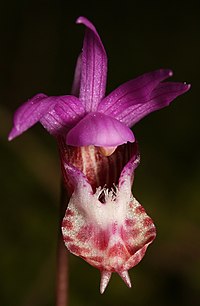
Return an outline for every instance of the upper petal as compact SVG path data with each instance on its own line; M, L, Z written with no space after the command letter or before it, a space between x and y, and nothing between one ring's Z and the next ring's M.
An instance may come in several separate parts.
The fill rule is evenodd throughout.
M125 125L119 121L114 118L105 115L101 113L94 112L87 115L73 128L68 132L66 140L67 144L75 146L86 146L90 145L101 146L117 146L121 144L128 142L126 141L132 142L135 140L134 136L131 130Z
M80 98L83 102L85 106L86 111L88 112L97 110L97 106L101 99L104 97L105 93L107 73L107 56L104 48L100 38L93 24L89 20L84 17L78 17L77 22L85 25L86 29L83 46L82 57L81 73L80 94Z

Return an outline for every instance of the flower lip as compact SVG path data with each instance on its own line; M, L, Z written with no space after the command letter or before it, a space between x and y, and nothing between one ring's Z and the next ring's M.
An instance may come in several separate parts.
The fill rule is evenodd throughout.
M132 131L125 125L116 119L98 112L93 112L88 114L81 120L79 122L75 127L71 129L67 135L66 140L67 144L75 146L82 146L93 145L103 147L114 147L128 142L134 142L135 138Z
M131 284L128 274L128 270L138 264L145 254L147 247L154 239L156 235L155 227L152 221L138 201L133 198L131 191L135 169L139 163L139 154L136 143L128 144L134 148L130 158L123 168L118 181L118 185L111 189L98 187L94 192L87 176L81 171L68 163L64 164L68 176L72 182L74 190L68 205L62 224L62 228L63 238L66 246L74 255L82 257L87 262L101 271L101 293L103 293L113 272L119 273L118 274L130 288ZM102 192L106 200L102 203L100 199ZM116 151L113 158L117 157Z

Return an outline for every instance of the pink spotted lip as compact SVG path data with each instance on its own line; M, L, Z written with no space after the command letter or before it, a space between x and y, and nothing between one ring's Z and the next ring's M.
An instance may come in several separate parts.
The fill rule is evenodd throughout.
M76 255L81 257L93 266L99 269L102 275L101 290L102 294L106 287L105 278L109 281L108 277L113 272L117 272L121 277L127 275L125 283L129 284L127 271L139 263L145 254L147 247L154 239L156 234L155 227L150 217L148 217L142 206L134 199L124 205L120 199L121 197L119 193L116 199L107 198L105 203L99 202L97 194L88 196L89 204L80 207L80 203L77 202L76 193L71 199L63 221L62 228L64 241L69 251ZM123 209L119 206L123 204Z
M98 187L95 193L85 175L75 167L66 164L66 171L74 183L75 188L69 203L62 225L63 238L66 246L71 253L81 257L90 264L100 270L101 274L101 281L100 290L103 294L113 272L117 272L130 288L131 284L128 274L128 270L138 264L145 254L147 247L154 239L156 235L155 227L151 219L146 213L144 209L132 195L131 190L134 169L138 163L138 159L135 155L123 169L119 178L118 186L111 189Z

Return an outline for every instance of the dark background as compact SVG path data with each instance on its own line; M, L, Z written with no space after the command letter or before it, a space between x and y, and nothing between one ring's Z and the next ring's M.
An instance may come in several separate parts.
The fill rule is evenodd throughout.
M200 295L200 216L199 199L200 195L199 124L200 19L200 10L197 1L92 1L42 0L16 1L1 1L0 8L1 31L0 82L0 164L1 186L0 223L0 306L54 306L55 259L58 218L59 186L60 178L59 162L56 145L53 139L38 125L11 143L7 143L7 135L12 125L12 114L18 106L36 93L43 92L49 95L62 95L70 92L76 58L82 47L84 27L75 25L75 19L82 14L92 20L99 31L109 57L108 84L108 92L120 84L145 72L161 68L170 68L174 70L173 81L186 81L192 84L191 90L186 94L178 98L170 107L150 115L135 126L134 131L140 145L142 161L137 171L134 186L134 195L144 206L155 222L158 233L157 238L148 250L144 260L130 272L133 285L133 289L127 289L120 279L114 275L103 297L99 293L99 272L78 258L70 255L70 306L134 305L138 306L199 305Z

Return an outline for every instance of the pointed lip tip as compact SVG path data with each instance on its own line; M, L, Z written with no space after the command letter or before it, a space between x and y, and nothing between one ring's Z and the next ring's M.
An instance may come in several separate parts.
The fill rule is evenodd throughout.
M128 288L132 288L132 285L130 281L129 285L127 282L127 286Z
M103 287L101 285L100 288L100 293L101 295L104 294L105 291L107 287L107 285Z
M100 285L100 294L104 294L105 291L108 286L109 280L107 284L103 286L104 285Z
M106 288L100 288L100 294L104 294Z
M118 272L119 275L124 282L128 288L131 288L132 286L130 277L128 273L128 271L122 271L124 272L119 273L121 272Z
M102 295L105 291L108 285L112 275L112 272L106 271L101 271L101 275L100 288L100 292Z

